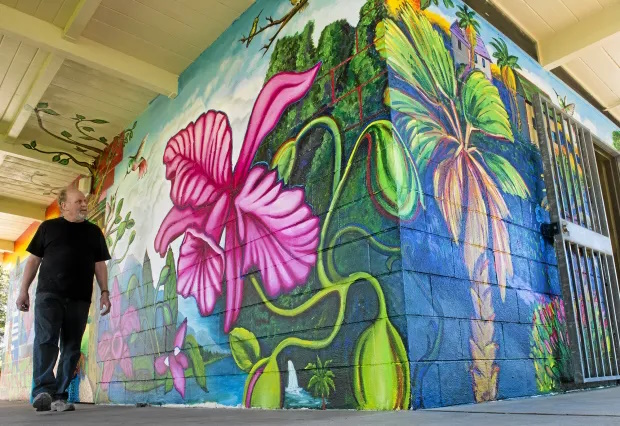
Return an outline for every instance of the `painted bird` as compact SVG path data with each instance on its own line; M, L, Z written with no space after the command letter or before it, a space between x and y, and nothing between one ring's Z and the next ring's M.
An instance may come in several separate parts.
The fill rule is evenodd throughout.
M141 179L147 171L147 162L143 155L145 144L148 137L148 133L142 140L138 149L135 155L129 157L129 161L126 175L138 170L138 178Z
M250 46L249 45L253 39L256 34L258 29L258 25L260 17L263 11L261 9L261 12L255 17L249 34L247 38L245 38L246 42L246 48Z

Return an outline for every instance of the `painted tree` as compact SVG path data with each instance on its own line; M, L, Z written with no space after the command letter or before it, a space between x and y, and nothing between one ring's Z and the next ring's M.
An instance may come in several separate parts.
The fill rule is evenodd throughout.
M377 36L385 35L381 51L386 58L390 70L398 81L386 94L386 101L395 114L396 127L407 142L422 179L432 178L436 199L446 224L455 242L461 244L465 265L471 280L471 294L474 310L471 326L470 346L472 359L471 371L477 401L496 399L498 366L495 362L497 344L494 339L494 309L492 299L492 287L482 284L489 282L489 268L488 247L492 246L501 299L505 299L506 278L513 274L508 232L504 219L510 215L502 192L524 198L529 195L529 190L516 169L507 159L492 152L489 147L498 143L510 143L514 141L508 115L497 90L480 71L469 71L462 78L457 78L453 60L441 37L423 13L405 6L398 21L389 18L379 25Z
M521 122L517 96L517 87L515 71L521 69L520 65L518 63L518 57L509 53L507 45L503 39L499 38L493 38L493 40L490 44L494 47L495 51L492 56L497 59L497 64L500 69L501 77L502 81L510 93L513 113L516 112L516 119L519 129L521 128Z
M333 372L327 368L332 360L326 360L323 364L318 356L317 354L317 363L310 363L304 368L307 370L312 370L314 373L309 381L308 386L314 396L322 398L322 409L326 410L326 398L329 397L330 392L330 388L335 391L335 384L333 380L335 376Z
M458 25L465 33L469 43L469 62L468 69L473 69L474 67L475 50L477 43L477 37L480 30L480 25L475 16L475 12L467 7L467 4L459 7L456 16L458 20Z

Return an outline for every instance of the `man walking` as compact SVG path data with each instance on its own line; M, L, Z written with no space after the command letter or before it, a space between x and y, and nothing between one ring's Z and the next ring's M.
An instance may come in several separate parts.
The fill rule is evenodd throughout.
M58 199L62 217L45 221L40 225L27 250L31 255L26 264L19 296L16 302L18 310L28 311L30 307L28 290L40 267L36 296L34 325L35 331L33 354L33 406L39 411L72 411L76 407L67 402L68 394L67 390L73 377L80 355L81 340L86 326L93 290L93 277L96 276L101 292L101 304L102 315L109 313L111 305L107 285L107 270L105 262L111 258L101 230L95 225L85 220L87 212L87 204L84 195L74 187L61 190ZM60 355L56 376L53 371L59 354L59 340L60 344Z

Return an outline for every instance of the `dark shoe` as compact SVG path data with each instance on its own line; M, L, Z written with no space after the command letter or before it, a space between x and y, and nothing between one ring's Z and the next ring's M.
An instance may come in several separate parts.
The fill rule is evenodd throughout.
M47 392L43 392L37 395L36 395L33 401L33 407L36 408L36 411L50 411L51 407L52 400L50 394L46 393Z
M51 410L53 411L62 412L69 411L73 411L76 409L75 408L74 404L68 402L60 399L55 401L51 403Z

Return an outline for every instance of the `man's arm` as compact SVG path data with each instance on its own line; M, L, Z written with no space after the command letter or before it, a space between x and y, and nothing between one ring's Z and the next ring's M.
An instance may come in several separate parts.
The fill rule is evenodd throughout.
M110 311L111 307L111 303L109 299L108 280L108 273L106 263L105 261L95 262L95 274L101 293L101 300L100 304L101 314L103 316L107 315Z
M37 273L42 260L40 257L34 255L30 255L26 263L22 281L19 294L16 303L17 309L26 312L29 310L30 303L28 291Z

